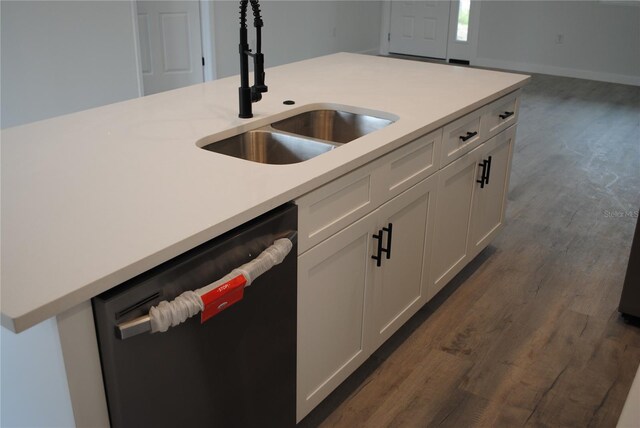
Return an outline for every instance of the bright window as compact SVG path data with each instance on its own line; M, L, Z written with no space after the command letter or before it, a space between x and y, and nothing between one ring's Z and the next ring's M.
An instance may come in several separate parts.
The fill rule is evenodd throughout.
M471 0L460 0L458 13L457 26L456 41L466 42L468 37L469 15L470 8L470 4Z

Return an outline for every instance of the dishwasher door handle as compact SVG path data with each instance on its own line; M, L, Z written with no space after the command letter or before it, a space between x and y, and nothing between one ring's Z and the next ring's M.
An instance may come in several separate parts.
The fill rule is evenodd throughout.
M202 288L192 291L186 291L178 296L172 301L164 301L152 307L148 314L116 325L116 336L120 339L126 339L146 332L164 332L170 327L180 324L198 313L202 313L202 322L238 301L238 288L241 297L241 289L249 285L258 277L276 265L281 263L291 250L297 237L297 232L289 232L285 238L278 239L253 260L233 270L222 278ZM229 292L229 304L224 304L219 301ZM217 298L214 300L207 298L215 294ZM210 306L217 305L216 309Z
M116 330L116 334L119 339L126 339L135 336L139 334L146 333L151 331L151 319L148 314L129 321L127 321L117 325Z

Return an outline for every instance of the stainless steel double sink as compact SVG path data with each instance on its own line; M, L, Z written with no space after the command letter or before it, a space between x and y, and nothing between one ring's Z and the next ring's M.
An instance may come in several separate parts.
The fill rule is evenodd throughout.
M302 113L270 124L257 129L248 131L225 139L209 143L204 139L198 142L203 149L233 157L255 162L267 164L291 164L305 161L391 124L394 121L370 115L353 113L347 111L326 109L319 109Z

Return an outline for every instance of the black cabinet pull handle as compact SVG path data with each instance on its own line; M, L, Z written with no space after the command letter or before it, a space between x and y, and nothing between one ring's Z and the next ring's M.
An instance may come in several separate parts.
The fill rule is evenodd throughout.
M466 136L461 136L459 137L463 142L468 140L473 137L477 135L479 133L476 131L472 132L468 132L467 131Z
M381 266L381 261L382 259L381 254L383 250L382 245L382 235L383 231L379 229L378 234L373 234L373 238L377 240L377 255L372 255L371 258L375 260L376 260L376 266L379 267Z
M483 163L477 164L482 167L482 171L481 178L475 181L479 183L481 188L484 188L485 184L488 185L489 183L491 163L492 161L492 156L487 156L489 157L481 162Z
M515 113L512 111L507 111L502 114L501 114L498 116L502 119L505 119L513 115Z
M391 258L392 233L393 229L391 228L393 227L392 223L388 223L388 227L383 227L382 231L387 233L387 248L382 248L382 252L386 253L386 258L389 259Z
M487 166L488 163L487 160L483 160L482 163L478 164L481 168L482 166L482 173L480 179L476 180L477 183L479 183L481 188L484 188L486 176Z

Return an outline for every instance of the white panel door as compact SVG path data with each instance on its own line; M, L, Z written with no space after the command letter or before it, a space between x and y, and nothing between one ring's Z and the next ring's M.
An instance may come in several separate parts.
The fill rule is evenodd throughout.
M145 96L151 94L203 82L203 73L199 1L144 1L137 1L139 41L144 91Z
M447 46L449 23L450 1L391 1L391 7L389 51L395 53L445 59L447 55Z

